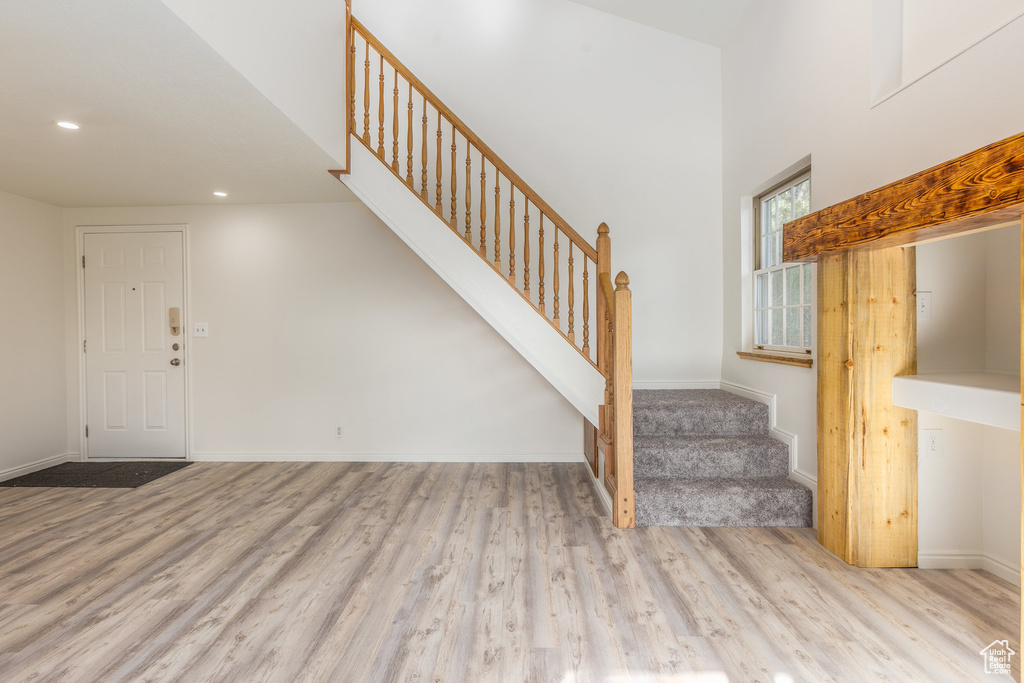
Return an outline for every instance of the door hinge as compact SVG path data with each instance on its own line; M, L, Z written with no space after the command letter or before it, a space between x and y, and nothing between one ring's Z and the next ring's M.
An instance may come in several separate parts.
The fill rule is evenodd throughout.
M89 434L89 429L88 425L85 425L85 437L88 438Z
M83 353L86 353L87 351L87 340L83 340Z
M85 266L85 255L83 255L82 258L82 267L84 270Z

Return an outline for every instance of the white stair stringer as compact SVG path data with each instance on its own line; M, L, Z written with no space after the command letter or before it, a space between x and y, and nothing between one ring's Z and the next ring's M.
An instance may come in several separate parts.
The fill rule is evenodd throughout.
M340 177L343 183L468 303L592 424L598 424L598 406L603 403L605 378L567 342L517 291L429 209L370 152L354 139L351 145L351 173Z

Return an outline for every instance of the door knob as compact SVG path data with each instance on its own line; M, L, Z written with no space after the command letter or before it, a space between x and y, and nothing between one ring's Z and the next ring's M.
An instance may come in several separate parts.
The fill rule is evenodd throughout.
M178 358L175 358L170 361L171 366L179 366L181 362Z

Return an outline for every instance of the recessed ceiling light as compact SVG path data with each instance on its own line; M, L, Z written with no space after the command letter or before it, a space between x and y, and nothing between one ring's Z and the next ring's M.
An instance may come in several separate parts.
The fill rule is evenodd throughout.
M228 196L228 193L221 191L215 191L214 190L213 195L219 197L224 197Z
M56 125L63 128L71 130L76 130L80 128L78 124L68 121L58 121Z

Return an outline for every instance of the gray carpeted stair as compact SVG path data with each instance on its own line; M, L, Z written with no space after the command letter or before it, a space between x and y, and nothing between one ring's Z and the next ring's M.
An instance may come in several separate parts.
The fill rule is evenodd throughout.
M787 478L789 467L788 447L768 436L770 415L768 406L721 390L636 390L634 394L634 472L636 521L639 526L810 526L812 501L810 489Z

